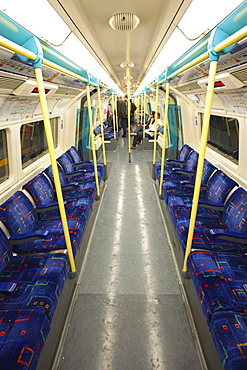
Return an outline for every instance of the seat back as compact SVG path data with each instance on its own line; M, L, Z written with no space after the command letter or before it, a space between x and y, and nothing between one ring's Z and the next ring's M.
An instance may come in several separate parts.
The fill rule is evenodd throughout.
M195 151L193 151L189 153L186 161L184 167L185 170L187 170L195 172L196 170L197 165L198 161L198 156L199 156L197 152Z
M205 196L205 200L216 203L220 202L223 203L230 192L235 186L238 186L237 182L232 179L223 172L221 170L217 170L209 180L209 181L206 188Z
M184 144L182 148L180 150L178 154L177 159L181 161L185 161L188 155L193 149L189 146L186 144Z
M5 269L7 265L10 261L12 257L12 250L9 241L7 237L1 228L0 229L0 274Z
M208 181L210 177L217 168L208 161L205 158L204 160L204 164L203 168L202 179L201 183L203 184L207 184Z
M62 186L67 184L67 180L65 176L65 172L62 170L61 165L56 166L58 167L58 171L60 182ZM48 167L43 171L48 177L53 184L54 184L54 178L52 168L50 165L49 167Z
M30 200L28 198L23 192L18 191L12 195L9 199L0 205L0 219L4 224L7 228L10 234L30 232L33 231L38 223L38 219L36 211Z
M75 171L73 161L67 153L63 153L57 160L58 162L62 167L65 172L65 173L69 173Z
M36 205L46 205L51 203L55 201L55 191L50 181L45 174L41 173L37 175L31 180L23 186L23 189L27 190L31 195L34 200Z
M227 228L231 231L240 232L247 232L247 191L240 187L234 191L231 195L227 201L225 206L223 212L222 220Z
M74 163L78 163L82 161L81 157L80 156L79 152L73 145L67 152L70 156L72 159Z

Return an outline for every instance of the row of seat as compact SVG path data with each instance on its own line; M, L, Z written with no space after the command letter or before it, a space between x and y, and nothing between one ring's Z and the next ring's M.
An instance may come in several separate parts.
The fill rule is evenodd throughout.
M188 259L188 268L211 334L223 365L225 369L247 369L247 235L247 191L236 184L238 183L205 159L203 171L199 203L194 230L191 252ZM162 186L163 196L179 242L184 253L185 251L189 227L197 163L198 159L198 153L185 144L180 151L177 160L168 160L164 167L164 180ZM155 168L156 177L160 180L161 163L156 163Z
M114 138L114 133L113 126L109 126L107 121L106 120L103 124L104 139L107 140ZM93 131L95 137L101 134L101 128L99 124ZM116 131L116 135L118 134Z
M0 365L0 369L35 369L43 346L50 329L51 322L60 296L68 275L69 267L65 239L56 197L51 167L49 167L29 181L18 191L0 205L0 219L4 227L0 228ZM82 162L78 151L73 147L57 159L63 194L70 238L74 256L76 256L96 195L95 177L92 162ZM105 165L98 163L98 174L100 182L104 176Z

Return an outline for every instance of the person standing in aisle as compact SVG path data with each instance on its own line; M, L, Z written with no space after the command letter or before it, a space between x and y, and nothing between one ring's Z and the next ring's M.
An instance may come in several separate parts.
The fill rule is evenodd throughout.
M125 101L123 101L121 97L118 97L117 104L117 112L119 120L119 127L123 129L123 133L122 137L126 137L126 126L127 118L126 109L126 105Z

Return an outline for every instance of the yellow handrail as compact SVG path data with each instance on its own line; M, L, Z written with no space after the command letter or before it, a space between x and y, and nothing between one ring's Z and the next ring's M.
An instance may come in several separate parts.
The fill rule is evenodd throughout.
M246 26L242 28L238 31L234 33L234 34L230 36L226 39L221 42L214 47L215 52L219 52L244 38L245 37L247 36L247 24Z
M115 116L114 111L115 113L115 98L113 94L112 95L112 119L113 129L114 135L114 139L116 139L116 127Z
M100 191L98 177L97 162L95 148L94 138L93 127L92 110L91 105L90 90L88 85L86 85L87 102L88 106L88 113L90 129L91 144L92 148L92 153L94 166L95 180L96 184L97 196L100 197Z
M31 60L36 60L37 56L36 54L21 46L9 40L2 36L0 36L0 45L13 51L18 54L22 55L30 59Z
M103 161L104 165L106 165L106 157L105 146L104 137L103 120L103 116L102 112L101 99L100 88L98 85L98 105L99 113L100 123L101 131L102 145Z
M210 114L212 105L212 101L214 92L214 86L216 73L217 69L218 61L211 61L210 66L208 84L206 97L205 108L202 130L200 148L196 177L192 206L191 213L190 222L187 241L184 261L183 268L183 272L186 273L187 271L187 260L189 255L191 251L192 242L194 231L198 206L201 184L206 147L208 136L210 120Z
M170 82L167 82L166 85L166 93L165 104L164 123L164 129L162 147L161 168L160 179L159 193L160 197L162 193L162 187L164 175L164 166L165 158L166 140L166 134L168 123L168 108L169 100L170 86Z
M41 107L43 115L43 118L46 136L51 162L52 169L54 178L54 182L55 186L59 209L64 232L69 261L70 263L71 272L75 274L76 272L75 264L73 254L69 232L66 215L61 187L59 175L57 165L52 134L49 117L49 115L46 98L41 68L35 68L35 72L39 93Z
M157 133L158 121L157 123L158 117L158 96L159 90L159 86L157 83L156 88L156 98L155 115L155 123L154 128L155 126L154 135L154 139L153 156L153 164L155 164L156 160L156 153L157 143L156 136L157 138Z

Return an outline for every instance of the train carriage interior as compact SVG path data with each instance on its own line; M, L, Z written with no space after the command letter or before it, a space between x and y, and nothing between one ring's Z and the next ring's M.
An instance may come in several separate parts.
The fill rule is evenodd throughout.
M0 296L0 370L63 370L68 369L109 370L247 370L247 144L247 0L128 0L124 3L118 0L99 1L73 0L0 0Z

